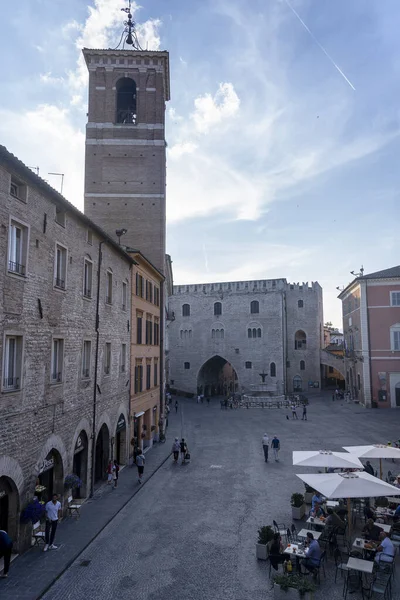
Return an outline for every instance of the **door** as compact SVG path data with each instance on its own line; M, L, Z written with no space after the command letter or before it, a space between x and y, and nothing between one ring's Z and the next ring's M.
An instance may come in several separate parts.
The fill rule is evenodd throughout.
M5 531L7 532L9 531L8 527L9 513L9 498L8 494L6 494L0 498L0 529Z

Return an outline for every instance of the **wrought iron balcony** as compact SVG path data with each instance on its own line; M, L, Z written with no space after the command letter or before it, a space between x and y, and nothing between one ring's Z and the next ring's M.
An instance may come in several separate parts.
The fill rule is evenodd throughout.
M8 269L9 271L20 275L25 276L25 266L17 262L9 261L8 265Z
M65 289L65 280L59 279L60 278L55 278L55 287L62 289Z
M20 389L20 378L18 377L5 377L3 380L3 386L5 390L16 390Z

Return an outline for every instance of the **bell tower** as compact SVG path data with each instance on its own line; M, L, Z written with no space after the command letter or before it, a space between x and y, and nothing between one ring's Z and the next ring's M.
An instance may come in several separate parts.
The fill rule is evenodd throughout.
M166 157L165 124L165 103L170 99L169 56L168 51L154 51L142 50L137 40L130 9L124 9L128 14L128 20L125 24L125 37L122 49L104 50L82 49L89 73L88 121L86 128L84 209L86 214L116 240L116 230L126 229L122 244L141 251L160 271L164 272L166 225ZM125 44L133 48L125 48Z

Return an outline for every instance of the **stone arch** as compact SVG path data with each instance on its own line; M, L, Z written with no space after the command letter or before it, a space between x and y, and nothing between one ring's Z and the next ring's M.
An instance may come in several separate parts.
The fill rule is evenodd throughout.
M198 393L202 393L206 396L211 395L223 395L235 392L239 389L238 372L236 368L231 362L219 355L214 355L204 362L197 372L197 385Z
M41 464L53 448L60 454L62 461L63 466L65 471L70 465L68 458L68 455L61 437L53 433L47 440L42 448L37 461L34 468L34 477L36 478L39 473L40 468Z
M111 435L114 439L113 458L117 459L118 463L123 465L127 463L129 459L129 451L128 447L129 437L129 429L128 412L126 407L122 402L120 405L114 421L114 426ZM119 423L124 420L125 421L125 425L123 429L119 429Z
M73 456L75 447L76 445L77 439L81 431L85 431L86 435L87 435L88 439L91 439L92 429L87 418L85 417L80 420L80 421L76 428L75 427L75 432L73 437L72 442L70 449L70 455Z
M14 478L4 475L3 476L0 471L0 529L6 531L14 541L17 539L18 535L19 524L18 517L20 510L21 495L15 482Z
M96 438L103 424L106 424L110 432L112 431L112 427L110 418L107 412L103 412L100 416L96 421Z
M294 345L295 349L306 349L307 345L307 335L305 331L301 329L300 329L295 332L294 339Z
M82 487L73 490L73 494L74 498L85 498L87 495L89 487L89 475L91 468L89 462L91 454L90 450L90 446L93 442L91 439L91 435L92 431L88 419L84 417L81 420L75 430L71 447L71 461L72 467L71 471L81 479L82 483ZM77 447L78 437L81 444Z
M116 92L115 96L116 110L116 122L124 124L136 124L137 114L137 85L135 80L131 77L120 77L115 83Z
M0 477L4 476L12 480L15 484L17 488L20 495L22 494L24 486L24 478L22 470L18 462L14 458L4 455L0 457Z

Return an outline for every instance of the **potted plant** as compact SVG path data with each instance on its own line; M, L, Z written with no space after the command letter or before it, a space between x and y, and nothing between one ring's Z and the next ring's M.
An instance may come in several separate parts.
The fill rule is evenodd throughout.
M312 498L314 494L314 490L309 485L305 483L305 489L304 500L306 504L311 504L312 502Z
M256 544L256 555L257 559L262 560L267 560L268 556L268 544L272 541L274 532L271 526L262 526L258 531L258 540Z
M67 490L71 490L82 487L82 483L81 479L75 474L73 473L66 476L64 482L64 488Z
M21 523L26 524L31 522L33 524L40 520L44 516L45 510L45 506L40 502L36 496L35 496L31 502L25 507L21 513L20 517Z
M299 493L293 493L291 497L292 514L292 518L298 520L299 520L304 516L305 512L305 507L304 498L303 494Z
M312 600L317 586L309 579L296 574L279 574L274 576L273 580L274 584L274 600L291 600L289 599L298 600L298 599L305 600Z

